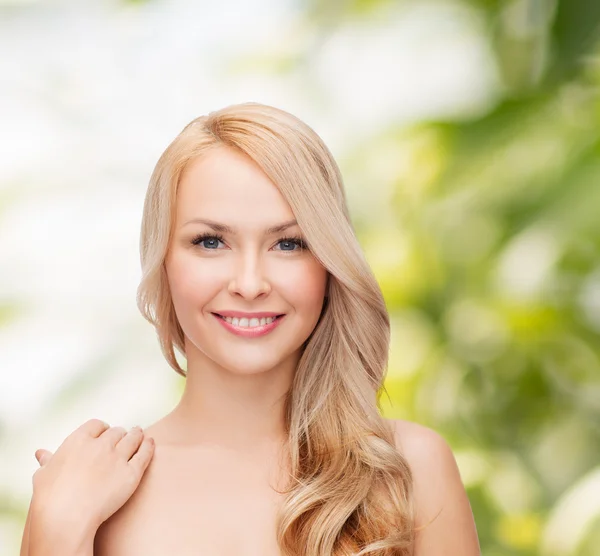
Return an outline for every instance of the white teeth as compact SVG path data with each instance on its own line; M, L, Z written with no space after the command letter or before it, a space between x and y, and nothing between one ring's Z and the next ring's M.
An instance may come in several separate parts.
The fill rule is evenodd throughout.
M221 317L233 326L249 328L260 326L263 326L272 322L277 318L275 317L270 317L258 319L259 318L250 318L252 319L244 318L240 319L236 317Z

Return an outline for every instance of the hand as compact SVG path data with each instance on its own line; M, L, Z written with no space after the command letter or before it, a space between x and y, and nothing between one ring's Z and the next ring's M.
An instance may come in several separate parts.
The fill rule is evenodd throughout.
M143 430L134 428L127 432L123 427L112 427L97 419L91 419L70 434L54 453L39 448L35 455L41 467L33 474L33 498L39 508L61 518L81 520L96 529L128 500L137 488L145 471L154 454L154 443L152 438L144 438Z

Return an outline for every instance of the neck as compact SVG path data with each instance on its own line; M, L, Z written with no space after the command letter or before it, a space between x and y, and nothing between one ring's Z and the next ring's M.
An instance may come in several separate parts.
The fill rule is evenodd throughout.
M179 403L169 416L176 432L172 437L174 443L190 445L210 445L227 449L245 451L267 447L286 440L284 413L285 396L291 385L300 354L295 354L272 368L253 372L225 369L192 346L186 345L187 365L187 375L184 392Z

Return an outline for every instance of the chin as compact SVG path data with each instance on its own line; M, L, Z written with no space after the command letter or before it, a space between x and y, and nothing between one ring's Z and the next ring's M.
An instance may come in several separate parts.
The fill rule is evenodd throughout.
M203 346L204 341L195 341L186 337L186 352L188 360L195 360L201 367L203 359L209 366L211 361L223 370L236 375L248 375L259 374L271 371L276 368L287 367L292 359L296 364L301 355L302 349L286 350L280 345L275 347L279 347L278 353L273 353L273 345L267 350L267 346L253 345L231 345L227 343L216 342L208 346Z
M279 363L272 364L268 364L263 361L253 362L247 360L243 362L224 362L220 363L220 366L227 371L233 374L240 375L252 375L259 374L271 371Z
M301 354L301 350L296 350L292 352L273 354L270 356L265 356L265 349L255 350L237 349L235 357L227 356L227 354L223 357L216 357L212 359L222 367L232 373L244 375L259 374L272 371L276 369L287 368L291 365L295 368Z

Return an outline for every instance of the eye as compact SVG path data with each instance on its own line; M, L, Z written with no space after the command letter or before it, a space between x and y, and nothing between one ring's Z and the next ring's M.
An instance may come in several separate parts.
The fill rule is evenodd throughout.
M202 247L208 250L215 250L216 247L218 247L218 241L223 242L223 236L219 234L211 233L204 233L197 236L190 242L194 245L199 245L206 242Z
M280 250L290 252L299 252L303 250L307 249L307 245L301 238L297 237L285 237L278 240L278 244L283 244L285 247ZM299 247L295 250L294 247Z

